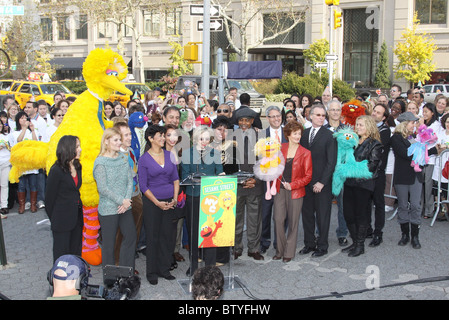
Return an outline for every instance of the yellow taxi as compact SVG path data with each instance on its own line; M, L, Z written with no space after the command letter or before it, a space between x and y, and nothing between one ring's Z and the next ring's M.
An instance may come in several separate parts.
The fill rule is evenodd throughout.
M123 83L128 89L134 93L137 91L139 96L143 103L145 95L145 94L151 90L147 85L143 83L138 83L131 82L127 83ZM126 108L127 104L131 98L130 96L117 92L116 92L110 96L107 100L112 102L119 101Z
M63 92L66 98L72 96L77 97L71 91L62 84L57 82L48 82L26 81L16 81L12 86L11 90L6 94L14 95L15 99L19 106L23 109L27 102L30 101L31 97L34 96L35 101L41 100L45 100L50 107L54 104L54 94L57 92Z

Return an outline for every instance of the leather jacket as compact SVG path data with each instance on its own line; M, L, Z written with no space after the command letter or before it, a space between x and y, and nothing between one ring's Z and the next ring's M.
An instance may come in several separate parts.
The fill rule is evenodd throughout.
M382 159L384 151L384 147L379 141L369 138L367 138L362 144L358 145L354 152L355 160L359 162L363 160L368 160L368 167L369 171L373 173L373 177L370 179L356 179L352 178L347 180L345 184L352 186L356 186L374 191L375 180L378 176L378 171L382 164Z

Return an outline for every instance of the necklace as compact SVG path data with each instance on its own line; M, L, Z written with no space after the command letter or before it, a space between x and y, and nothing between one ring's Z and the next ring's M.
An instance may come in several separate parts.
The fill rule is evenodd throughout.
M152 149L150 149L147 151L151 154L150 155L154 156L158 156L162 154L163 154L163 150L162 149L159 153L155 153L150 150Z

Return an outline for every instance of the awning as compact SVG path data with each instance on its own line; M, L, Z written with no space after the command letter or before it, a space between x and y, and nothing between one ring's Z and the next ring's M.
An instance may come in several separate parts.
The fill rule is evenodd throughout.
M269 54L290 55L301 55L304 49L307 49L308 45L287 45L289 46L283 45L262 45L255 48L250 49L249 48L248 53L253 54Z
M82 57L59 57L51 59L50 62L51 65L55 65L57 66L56 70L82 70L83 64L86 58Z

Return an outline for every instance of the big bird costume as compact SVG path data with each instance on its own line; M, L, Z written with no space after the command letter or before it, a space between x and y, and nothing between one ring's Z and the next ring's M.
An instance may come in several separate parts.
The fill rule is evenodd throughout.
M11 149L11 160L12 168L10 172L10 182L17 182L20 176L29 169L45 168L48 172L56 160L56 150L59 140L65 135L76 135L80 140L82 150L80 160L82 167L82 186L80 190L84 217L83 240L82 256L90 265L100 265L102 261L101 249L97 240L100 226L98 220L98 210L99 196L93 174L93 168L94 162L100 151L102 136L105 128L112 127L112 122L105 120L103 109L103 102L115 91L128 95L133 95L121 82L127 75L127 66L121 56L110 49L97 48L89 53L83 65L83 76L86 82L87 90L83 92L69 108L62 122L48 143L37 141L24 141L17 144Z

